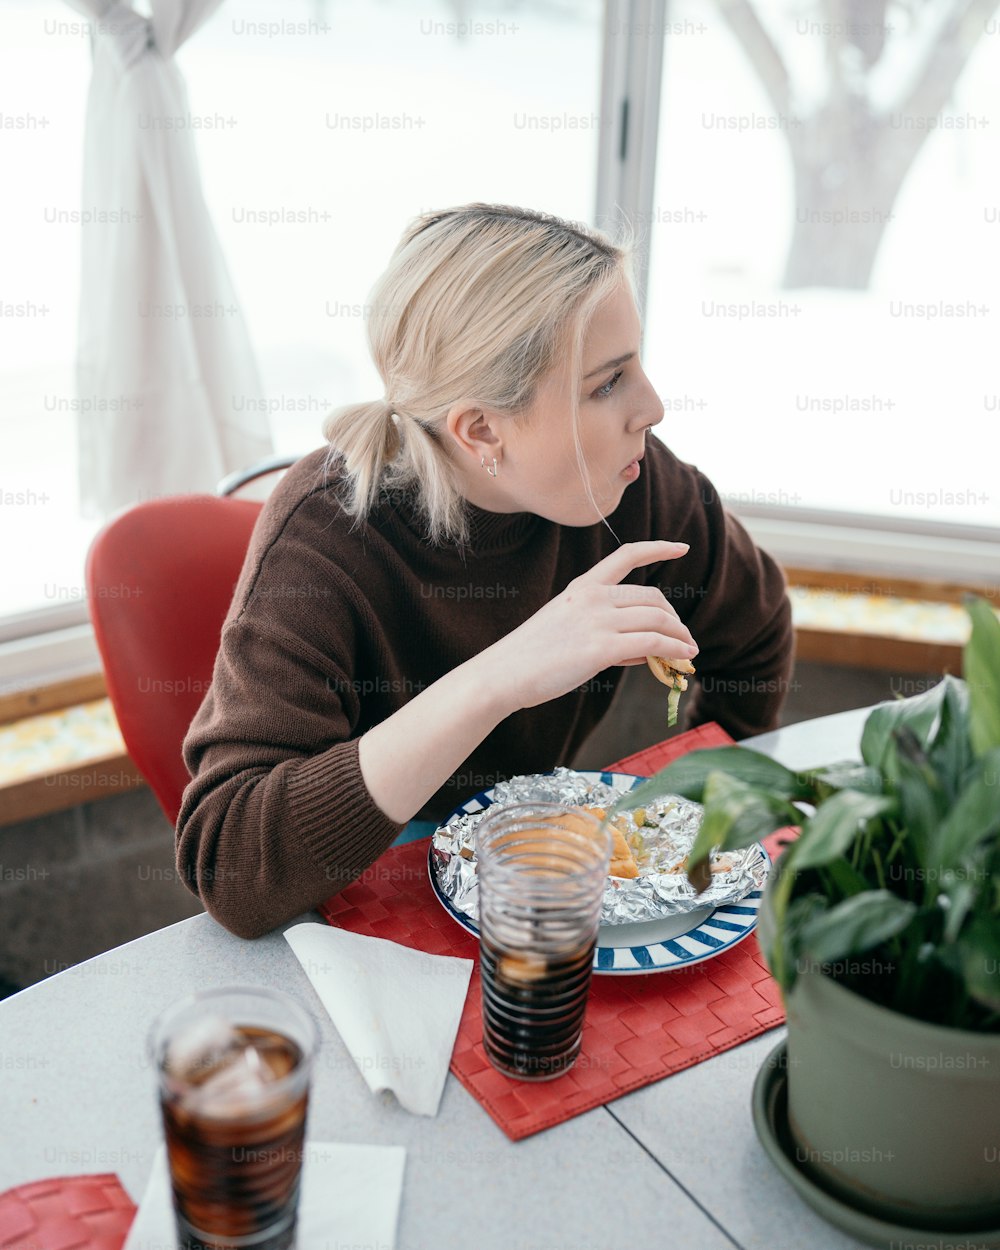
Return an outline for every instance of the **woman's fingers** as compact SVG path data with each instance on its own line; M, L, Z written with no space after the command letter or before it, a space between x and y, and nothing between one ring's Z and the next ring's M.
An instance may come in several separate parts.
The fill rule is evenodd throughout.
M608 588L608 594L616 607L628 607L635 606L660 608L676 619L680 619L676 610L660 589L654 586L647 586L628 583L621 583Z
M665 659L692 658L697 652L697 647L690 647L686 644L674 639L666 637L658 631L645 631L641 632L629 632L620 636L620 648L619 655L614 662L619 665L645 662L645 657L651 655L660 656Z
M648 541L624 544L595 565L577 580L594 581L602 584L615 585L635 568L683 556L690 547L685 543L662 541Z
M621 614L620 623L627 632L656 631L665 637L661 641L669 643L676 641L680 650L673 653L689 655L697 651L695 640L687 628L674 613L661 606L635 606L624 609Z
M610 586L607 592L612 602L619 606L656 606L663 607L670 611L674 611L673 607L666 598L661 590L654 586L644 585L624 582Z
M516 706L530 707L572 691L604 669L617 665L643 663L649 654L676 660L696 656L698 647L674 609L659 589L621 583L633 569L681 556L689 549L685 543L652 541L626 544L568 584L566 589L480 656L481 663L498 666L507 686L515 672Z

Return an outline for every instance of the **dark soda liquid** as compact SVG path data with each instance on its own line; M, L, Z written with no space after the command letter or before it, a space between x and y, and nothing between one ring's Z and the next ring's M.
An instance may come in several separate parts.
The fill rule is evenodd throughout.
M484 937L480 945L483 1006L484 1048L489 1059L499 1069L525 1079L545 1080L559 1075L573 1065L579 1051L596 939L569 954L544 956L498 950Z
M178 1095L161 1094L161 1105L181 1250L209 1250L243 1244L258 1250L288 1250L294 1239L308 1095L308 1089L266 1094L267 1080L248 1093L238 1088L213 1094L212 1080L218 1081L227 1065L219 1064L198 1072L180 1074L195 1087ZM240 1045L255 1050L254 1066L264 1064L271 1079L280 1080L302 1062L302 1051L294 1041L271 1030L247 1026L233 1026Z

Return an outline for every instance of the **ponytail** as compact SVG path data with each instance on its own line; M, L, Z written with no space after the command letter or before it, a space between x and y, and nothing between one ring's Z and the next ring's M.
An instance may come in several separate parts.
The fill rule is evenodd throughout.
M414 418L400 416L399 432L402 436L402 449L398 460L389 466L387 478L390 486L417 487L417 505L431 542L453 541L461 545L468 537L467 517L455 470L434 428Z
M340 458L343 481L341 503L348 515L363 519L374 505L381 489L413 489L414 500L432 543L450 539L462 544L467 536L467 521L454 470L434 429L412 417L395 413L392 405L383 400L340 407L327 417L323 432L330 444L327 465Z
M344 406L333 411L324 422L323 433L331 445L330 460L338 455L342 457L344 468L344 508L350 515L363 516L374 506L383 473L399 453L400 437L391 405L385 399Z

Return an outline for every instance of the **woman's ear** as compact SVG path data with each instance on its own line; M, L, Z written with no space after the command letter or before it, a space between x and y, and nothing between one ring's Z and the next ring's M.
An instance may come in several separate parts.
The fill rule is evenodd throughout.
M446 428L460 451L480 462L483 457L499 459L503 443L493 427L498 423L480 408L472 406L465 402L459 402L452 406L446 417Z

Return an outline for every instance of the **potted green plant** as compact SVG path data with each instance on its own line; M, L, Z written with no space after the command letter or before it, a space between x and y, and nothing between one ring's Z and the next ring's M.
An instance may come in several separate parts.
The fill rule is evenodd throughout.
M931 1228L966 1229L1000 1226L1000 623L985 600L969 596L965 604L973 625L964 654L964 680L949 676L923 694L877 706L865 721L858 760L797 773L748 748L730 747L691 752L658 773L618 803L630 808L673 793L703 802L705 817L686 869L696 889L705 887L711 850L742 848L787 825L800 825L800 835L786 846L766 884L758 935L765 958L782 991L788 1023L788 1122L802 1165L849 1204L883 1219Z

